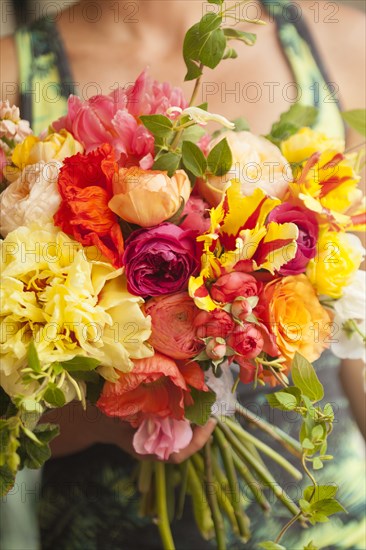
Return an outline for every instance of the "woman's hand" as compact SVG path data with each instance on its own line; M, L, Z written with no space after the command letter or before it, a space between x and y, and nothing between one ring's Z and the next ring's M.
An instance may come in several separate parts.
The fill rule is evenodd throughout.
M140 460L159 460L153 455L143 455L137 454L133 447L133 438L135 431L128 423L117 418L105 416L95 405L88 404L84 411L80 402L73 402L60 409L56 409L48 412L42 417L42 422L52 422L60 425L60 435L51 442L52 457L60 457L79 452L97 443L113 444L129 454ZM201 449L209 439L216 425L215 419L210 419L205 426L193 428L193 437L189 445L184 449L171 455L168 462L178 464L182 462Z

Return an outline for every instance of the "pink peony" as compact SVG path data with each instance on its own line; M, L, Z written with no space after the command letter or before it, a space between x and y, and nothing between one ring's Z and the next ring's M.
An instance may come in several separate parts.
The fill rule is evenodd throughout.
M210 209L209 205L198 196L191 196L185 206L183 213L184 221L179 225L183 229L189 229L194 231L199 234L203 234L209 229L210 225L209 209Z
M184 108L186 104L182 91L178 88L172 88L169 84L159 83L148 76L145 70L138 78L133 86L128 89L119 88L108 95L97 95L84 102L76 96L69 96L67 114L52 124L55 130L67 129L85 148L87 153L99 147L106 142L112 145L117 154L121 166L139 165L143 169L148 170L153 165L154 145L154 139L150 132L138 121L138 115L145 114L165 113L168 107L177 105Z
M172 453L178 452L187 446L191 441L193 434L191 426L187 420L178 420L171 418L150 417L143 420L135 434L133 440L133 445L136 452L142 455L149 454L153 454L162 460L167 460Z

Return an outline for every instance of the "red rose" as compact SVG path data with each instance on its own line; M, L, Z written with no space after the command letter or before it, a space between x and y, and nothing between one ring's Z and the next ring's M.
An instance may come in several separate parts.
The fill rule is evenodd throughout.
M218 309L211 312L202 311L195 317L194 324L196 328L196 336L199 338L217 337L226 338L229 333L234 329L234 322L228 313L222 310Z
M243 297L247 298L253 296L258 296L262 286L262 284L256 280L253 276L247 273L236 271L238 272L232 272L222 276L212 285L210 293L214 300L221 303L230 303L239 297Z
M234 330L229 336L227 341L228 345L234 349L238 354L245 358L250 359L258 356L263 349L264 345L264 339L262 333L255 324L244 324L243 326L237 325Z

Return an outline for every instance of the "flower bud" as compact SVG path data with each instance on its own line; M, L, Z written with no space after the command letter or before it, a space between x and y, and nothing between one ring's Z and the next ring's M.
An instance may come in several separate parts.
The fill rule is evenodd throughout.
M206 348L206 352L208 357L213 360L218 360L223 358L226 354L227 349L226 346L226 341L221 338L213 338L207 343Z

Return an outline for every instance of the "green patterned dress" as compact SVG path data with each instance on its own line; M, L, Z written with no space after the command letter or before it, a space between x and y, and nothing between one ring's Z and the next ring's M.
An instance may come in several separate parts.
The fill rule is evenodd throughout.
M13 540L3 535L3 550L33 548L65 550L123 550L142 549L151 550L161 548L157 529L149 520L141 518L138 513L138 499L132 479L135 469L135 461L114 446L97 445L85 451L65 458L50 460L44 468L39 492L35 498L21 498L21 491L17 491L14 502L9 498L2 514L7 533L13 528ZM340 500L348 511L348 515L340 515L329 523L320 525L309 534L300 527L294 526L285 537L286 548L293 550L301 548L312 539L323 549L366 549L365 490L365 473L362 441L348 408L348 403L342 392L338 378L339 362L328 352L317 363L318 374L326 386L326 394L336 410L335 430L331 438L329 453L335 453L338 459L326 467L319 478L340 485ZM67 96L75 91L63 46L53 23L44 19L29 27L19 30L16 35L22 84L21 107L22 117L30 120L35 132L40 132L51 122L65 113ZM277 23L278 37L294 77L302 92L302 103L320 108L316 127L338 137L344 137L344 129L337 102L332 96L332 87L328 82L326 72L306 26L299 18L299 3L295 6L286 0L276 1L263 0L264 4ZM266 518L254 503L247 506L252 523L253 538L247 545L241 545L232 540L229 547L255 549L257 541L273 539L288 518L287 511L274 502L271 514ZM288 415L279 411L274 413L266 404L265 393L246 387L238 397L249 408L281 426L283 430L297 437L298 424ZM191 511L188 507L182 520L173 522L173 533L179 550L204 550L215 546L202 540L195 527ZM279 470L273 474L292 497L299 499L301 488ZM32 529L29 520L36 504L40 529L40 544L35 522ZM27 527L27 540L14 538L21 533L25 520ZM17 485L29 483L22 473Z

